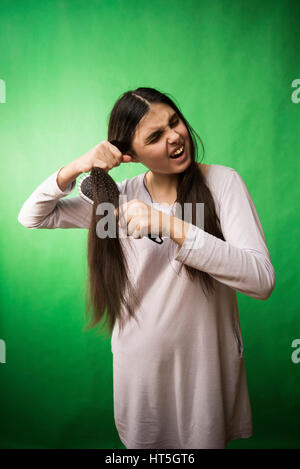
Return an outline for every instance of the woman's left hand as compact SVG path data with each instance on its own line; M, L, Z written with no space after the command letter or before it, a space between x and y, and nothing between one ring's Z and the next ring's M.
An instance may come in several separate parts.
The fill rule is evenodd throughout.
M170 215L157 210L138 199L134 199L119 206L119 208L115 210L115 215L118 210L119 212L119 225L121 229L125 230L125 235L131 236L136 239L141 238L150 234L153 236L162 236L165 231L166 224L169 223Z

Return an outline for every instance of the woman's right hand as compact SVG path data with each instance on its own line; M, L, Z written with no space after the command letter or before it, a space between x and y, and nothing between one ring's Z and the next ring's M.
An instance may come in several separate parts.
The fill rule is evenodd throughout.
M113 167L118 166L122 163L132 162L136 162L138 161L131 156L126 154L122 154L121 151L107 140L104 140L91 149L85 154L78 158L77 162L79 171L83 173L89 172L94 167L99 167L103 169L107 172L113 168Z

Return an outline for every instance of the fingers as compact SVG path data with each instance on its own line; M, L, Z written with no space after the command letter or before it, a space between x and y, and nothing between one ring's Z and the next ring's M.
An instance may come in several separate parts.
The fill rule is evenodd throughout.
M128 214L128 206L127 208L128 203L123 203L125 204L120 205L118 210L118 214L119 220L118 222L121 228L126 228L128 221L129 223Z
M118 209L115 209L115 214L118 210L118 223L120 228L123 232L125 234L130 236L131 232L133 232L135 228L135 224L133 214L129 214L129 209L132 204L130 203L134 201L130 201L130 202L121 204Z
M127 231L129 235L130 237L130 235L134 238L136 239L140 237L140 232L139 225L137 225L137 221L133 218L132 217L127 226Z
M130 162L138 162L138 159L137 161L136 157L126 153L122 154L122 153L117 146L112 143L108 141L107 142L108 146L109 144L109 149L116 159L116 163L115 165L117 166L121 164L121 162L127 163Z
M124 203L119 206L119 210L116 208L114 212L119 215L118 219L118 223L121 231L128 236L131 236L136 239L148 235L148 213L152 209L136 199L134 199L126 203Z
M118 166L121 164L123 160L123 156L121 152L118 148L107 141L107 143L109 146L109 150L110 158L111 158L113 162L113 167Z
M94 162L93 166L96 167L98 167L103 169L107 172L108 172L110 168L107 167L107 163L106 163L103 161L99 159L98 159Z

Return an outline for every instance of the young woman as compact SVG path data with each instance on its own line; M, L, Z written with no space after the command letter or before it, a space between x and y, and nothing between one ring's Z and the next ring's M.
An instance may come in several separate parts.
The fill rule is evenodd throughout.
M236 291L257 299L266 300L272 292L275 284L275 275L261 224L251 196L239 173L233 168L215 164L207 165L196 162L197 148L195 133L178 108L168 96L150 88L140 88L123 94L116 103L110 115L107 141L101 142L81 157L56 171L37 188L22 206L18 219L27 228L90 228L92 206L79 196L63 200L62 198L74 190L77 176L99 166L107 171L125 162L140 162L148 168L147 172L117 184L121 194L127 195L127 202L123 206L123 223L134 252L128 256L132 282L138 287L141 303L136 312L137 322L129 319L123 328L115 321L112 333L111 344L113 356L114 412L115 423L121 440L127 448L174 448L198 449L225 448L229 441L239 438L249 438L252 434L252 417L245 370ZM194 211L192 222L176 216L178 207L188 202L204 204L204 227L197 226ZM146 235L152 231L162 234L169 230L169 235L162 244L153 243ZM130 149L125 156L109 140L127 141ZM155 220L158 212L161 218L155 227Z

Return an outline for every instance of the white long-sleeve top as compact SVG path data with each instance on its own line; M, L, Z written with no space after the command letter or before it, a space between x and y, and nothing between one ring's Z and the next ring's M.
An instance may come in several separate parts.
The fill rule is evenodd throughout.
M167 237L160 246L146 237L141 239L125 238L135 249L128 251L130 275L139 292L142 304L136 313L140 325L134 320L128 321L121 334L117 321L111 339L114 369L114 418L120 438L127 448L174 448L178 449L223 448L233 439L250 437L252 433L252 416L246 376L236 290L256 299L267 300L275 287L275 273L271 262L262 227L250 193L238 172L232 168L220 165L211 165L204 179L212 194L225 241L219 239L197 226L190 225L182 247ZM58 170L42 183L24 203L18 217L19 222L29 228L89 228L92 206L79 196L63 199L75 189L75 181L63 192L57 185ZM153 202L145 183L145 173L117 184L121 194L127 195L127 200L139 199L159 210L171 212L171 207ZM184 269L178 270L182 263L208 273L213 278L215 293L206 298L199 283L190 281Z

